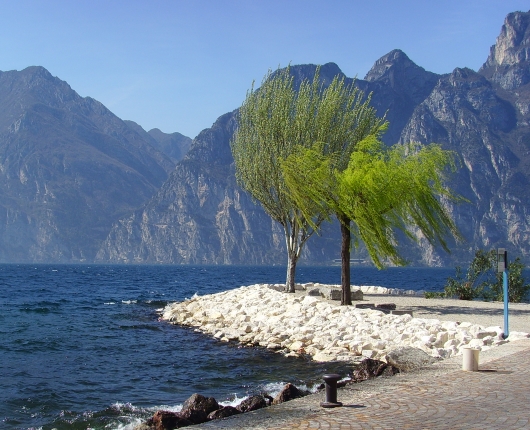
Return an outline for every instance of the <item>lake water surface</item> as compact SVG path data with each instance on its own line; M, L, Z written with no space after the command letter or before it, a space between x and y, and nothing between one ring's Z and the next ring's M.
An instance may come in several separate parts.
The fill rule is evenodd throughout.
M260 348L244 348L216 341L191 329L175 326L159 320L158 310L171 302L184 300L196 293L202 295L258 283L282 283L285 279L285 267L187 266L35 265L0 265L0 428L11 429L41 428L46 429L129 428L152 415L158 409L178 410L181 404L195 392L229 403L236 403L249 394L265 391L273 392L286 382L312 387L320 383L323 373L341 371L335 365L310 363L303 359L288 358ZM455 275L452 269L395 268L383 270L353 266L352 284L411 289L442 290L447 277ZM297 282L340 283L340 267L300 267L297 271Z

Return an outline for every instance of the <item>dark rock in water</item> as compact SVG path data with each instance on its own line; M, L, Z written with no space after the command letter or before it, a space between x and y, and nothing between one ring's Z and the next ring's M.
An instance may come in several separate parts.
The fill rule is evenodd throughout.
M418 348L408 347L403 347L392 351L387 354L387 362L401 371L406 372L418 369L435 363L437 360Z
M274 405L278 404L298 398L304 395L297 387L290 383L287 383L280 392L274 399L272 403Z
M376 377L383 375L389 376L399 372L394 369L386 363L381 361L368 358L359 363L359 364L352 373L352 382L360 382Z
M182 409L179 415L195 424L205 423L208 419L208 415L213 412L219 409L219 406L216 400L212 397L205 397L196 393L185 401Z
M189 426L194 424L194 423L182 417L180 414L172 412L166 411L157 411L151 419L147 423L148 429L159 430L170 430L183 427Z
M267 401L265 397L261 395L256 395L250 397L246 399L237 406L237 409L241 412L248 412L264 408L268 406Z
M231 416L236 415L242 413L237 408L230 406L224 406L217 410L212 412L208 415L208 420L212 420L230 417Z

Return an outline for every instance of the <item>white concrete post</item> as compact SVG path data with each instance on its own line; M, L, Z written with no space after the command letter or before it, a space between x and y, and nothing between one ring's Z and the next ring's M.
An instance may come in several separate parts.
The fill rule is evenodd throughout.
M463 357L462 370L467 371L478 371L479 361L479 357L480 349L468 347L463 347Z

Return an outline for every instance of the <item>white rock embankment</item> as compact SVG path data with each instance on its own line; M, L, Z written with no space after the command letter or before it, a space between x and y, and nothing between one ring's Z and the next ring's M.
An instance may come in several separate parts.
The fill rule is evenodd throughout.
M487 349L514 339L529 336L524 333L510 333L510 338L503 340L501 327L487 327L465 322L460 323L435 319L414 318L409 315L392 315L376 310L334 305L314 296L297 296L277 291L264 284L259 284L214 294L194 297L186 301L168 305L163 311L162 318L172 323L193 327L222 341L236 341L243 344L256 345L283 352L287 355L309 354L315 361L353 360L360 356L384 360L388 352L399 347L410 346L421 349L434 357L447 358L461 353L464 346Z

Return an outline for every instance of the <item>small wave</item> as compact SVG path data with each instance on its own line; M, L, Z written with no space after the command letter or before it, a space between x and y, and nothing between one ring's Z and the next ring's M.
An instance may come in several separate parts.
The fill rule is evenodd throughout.
M104 305L114 305L117 303L115 302L105 302Z
M117 402L111 406L111 409L115 410L116 412L121 414L126 413L134 413L141 412L145 409L135 406L127 401L127 403Z
M183 404L175 405L162 405L151 407L141 408L143 407L137 407L129 403L118 403L112 404L111 409L120 417L120 422L114 422L109 424L104 428L110 428L114 430L133 430L142 424L155 413L160 410L172 412L179 412L183 409Z
M269 394L273 398L277 396L282 390L286 384L285 382L272 382L264 385L263 387L263 391ZM314 384L298 383L293 384L302 392L315 393L318 391L320 384Z
M145 420L143 420L139 418L131 418L131 422L126 424L118 424L115 428L115 430L134 430L143 424ZM109 426L105 427L108 428L108 427Z
M105 423L105 429L122 430L133 430L146 421L147 418L152 414L150 409L135 406L130 403L126 403L116 402L102 411L86 411L80 414L69 411L61 411L58 418L54 423L66 424L70 426L74 425L78 428L82 428L92 429L94 423Z
M237 406L249 397L250 396L238 397L237 393L233 393L233 397L231 400L221 401L218 402L220 406L230 406L235 407Z
M137 302L137 300L122 300L121 302L124 304L136 304Z
M264 384L262 388L264 392L268 393L273 398L277 396L281 391L285 385L287 383L283 382L269 382L271 383Z
M172 412L179 412L183 409L183 404L179 404L175 405L162 405L146 408L145 410L153 413L153 414L158 411L161 410Z
M168 303L167 301L163 300L146 300L148 301L144 302L150 306L152 306L161 307L159 306L165 307Z
M200 297L198 293L199 292L195 292L191 298L192 299L185 297L185 300L189 300L198 298L199 297Z

